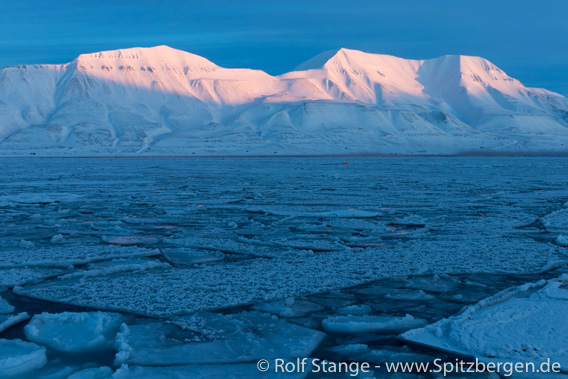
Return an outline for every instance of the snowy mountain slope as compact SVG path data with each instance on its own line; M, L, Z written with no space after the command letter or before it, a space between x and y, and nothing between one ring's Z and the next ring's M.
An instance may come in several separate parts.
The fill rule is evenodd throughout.
M273 77L259 70L222 68L202 57L163 46L151 48L135 48L81 55L71 63L60 65L11 66L0 69L0 155L121 155L144 154L168 155L271 154L353 154L360 153L455 154L473 152L568 152L568 100L563 96L541 89L527 88L485 59L465 56L445 56L428 60L412 60L345 49L323 53L299 66L296 71Z

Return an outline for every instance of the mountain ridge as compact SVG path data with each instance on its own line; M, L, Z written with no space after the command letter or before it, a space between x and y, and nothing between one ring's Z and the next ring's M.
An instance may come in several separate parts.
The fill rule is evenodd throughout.
M313 154L375 153L380 154L458 154L483 149L495 152L568 152L568 99L545 89L528 88L482 57L448 55L424 60L412 60L342 48L322 53L298 66L295 71L273 76L260 70L224 68L200 56L165 46L133 48L82 54L68 64L7 66L0 69L0 155L121 155L144 154L179 155Z

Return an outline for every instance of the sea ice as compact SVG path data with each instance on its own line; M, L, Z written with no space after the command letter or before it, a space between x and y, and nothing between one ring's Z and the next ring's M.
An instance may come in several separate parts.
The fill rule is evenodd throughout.
M29 250L18 250L8 251L0 250L0 268L29 267L68 267L72 265L86 264L92 262L121 258L140 257L160 255L159 250L154 250L136 247L102 246L104 245L65 245L67 246L48 247Z
M392 346L384 349L374 349L364 344L349 344L331 347L328 350L352 361L381 363L386 362L430 362L434 360L434 357L414 352L407 347L396 347Z
M568 247L568 235L558 235L555 241L556 241L557 244L561 246Z
M3 299L0 295L0 315L5 314L11 313L13 312L15 308L11 305L9 303L6 299Z
M541 219L543 224L549 232L553 232L568 233L568 208L564 208L553 212L547 215Z
M15 195L6 195L0 196L0 206L15 206L21 204L40 205L54 203L76 202L81 200L83 196L69 193L43 193L31 192L29 193L22 193Z
M425 301L435 299L435 297L426 293L422 290L406 289L396 289L385 295L384 297L388 299L407 301Z
M399 333L403 331L426 325L426 321L422 319L417 319L410 315L404 317L382 316L366 316L334 316L326 318L322 321L322 325L325 330L330 332L339 333Z
M29 376L36 370L42 368L47 362L46 351L45 347L42 347L30 342L26 342L18 339L12 340L0 339L0 377L5 378L17 378Z
M112 368L104 366L97 368L88 368L77 371L66 378L68 379L107 379L112 377L113 373Z
M427 276L417 276L410 278L405 281L405 287L418 290L424 290L429 292L438 293L442 293L453 289L461 283L459 279L448 275L439 275L435 275Z
M11 288L15 286L23 285L36 282L38 281L70 272L72 268L60 268L38 267L16 267L14 268L0 268L0 286L3 286Z
M198 251L202 250L209 251L242 255L246 256L269 257L277 257L283 254L281 251L273 247L261 245L256 245L247 240L247 241L228 238L218 238L203 237L199 238L189 238L169 239L166 243L176 246L180 246L181 248L194 249Z
M85 313L64 312L55 314L45 313L34 315L31 321L25 326L24 330L26 337L30 340L63 352L79 352L102 349L106 347L111 347L112 342L123 320L122 316L115 313L97 312Z
M30 317L27 312L22 312L17 314L11 315L0 315L0 333L17 324L30 318Z
M102 276L131 271L144 271L154 269L166 269L172 267L167 263L161 262L157 260L141 259L113 259L115 260L97 262L88 264L86 270L79 270L60 276L59 279L86 278L96 276Z
M507 289L476 304L465 308L458 314L422 328L409 331L401 335L403 339L460 355L472 355L484 361L542 362L549 358L553 362L559 362L564 372L568 367L568 324L565 319L568 312L568 276L564 275L557 279L545 280Z
M322 306L301 298L296 299L292 297L284 300L280 300L272 302L256 304L253 307L253 309L274 314L280 317L290 318L303 317L307 315L325 309Z
M177 318L169 323L149 322L133 325L123 324L117 336L115 346L117 352L115 364L162 365L213 364L250 362L265 359L307 357L317 347L324 337L323 333L293 324L264 313L254 312L244 312L239 314L227 315L205 313Z
M187 266L198 264L207 263L219 261L224 259L224 254L218 251L187 248L182 247L178 248L167 248L161 249L165 259L167 259L172 265Z
M102 236L102 240L107 243L111 244L124 245L129 245L150 244L158 242L162 239L157 236L133 235L126 236Z
M229 269L224 265L208 265L201 267L181 267L169 270L151 270L140 272L126 272L116 275L87 277L83 280L56 280L14 289L15 293L43 300L96 308L131 312L143 315L161 317L238 305L251 304L313 293L324 292L391 276L423 273L427 271L438 273L471 271L484 272L515 272L540 271L548 262L561 259L565 252L564 248L549 243L540 243L528 238L484 238L475 245L456 240L429 241L413 240L383 248L340 251L335 251L311 255L288 255L273 259L251 259L231 264Z
M338 209L338 210L315 212L299 212L280 210L269 210L263 211L270 215L288 216L306 218L374 218L378 217L382 215L382 213L353 209Z
M335 310L335 313L341 315L364 315L370 313L373 309L367 305L350 305L352 306L348 306L340 308Z

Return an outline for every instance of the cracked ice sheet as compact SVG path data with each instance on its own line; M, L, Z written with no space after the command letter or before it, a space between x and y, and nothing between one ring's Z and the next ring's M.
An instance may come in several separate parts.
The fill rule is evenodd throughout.
M547 360L560 363L563 371L568 370L568 324L565 319L568 312L568 275L565 274L558 279L546 280L510 288L465 308L458 314L425 327L405 332L401 337L405 340L461 355L474 356L484 362L543 362Z
M109 310L123 311L155 317L164 317L204 310L211 310L333 290L382 278L427 272L440 274L445 273L481 272L523 273L539 271L552 261L558 261L564 258L565 249L551 244L539 243L527 238L487 238L474 241L430 241L414 240L384 248L322 253L309 256L291 256L278 259L254 259L231 264L219 264L195 268L173 268L159 271L131 272L105 277L91 277L80 280L57 280L36 285L14 288L15 293L43 300Z
M84 264L97 261L121 258L140 257L160 255L160 251L136 247L124 247L100 245L77 245L73 246L63 246L44 248L38 248L11 250L4 250L0 251L0 268L28 267L33 266L62 267L68 267L72 265Z

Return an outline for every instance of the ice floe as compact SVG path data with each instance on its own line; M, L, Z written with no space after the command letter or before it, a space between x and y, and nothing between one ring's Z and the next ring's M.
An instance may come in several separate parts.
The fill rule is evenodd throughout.
M30 318L30 317L27 312L21 312L17 314L0 315L0 333L13 326Z
M5 314L11 313L13 312L15 308L5 299L0 296L0 315Z
M561 246L568 247L568 235L558 235L555 241L556 241L557 244Z
M314 212L300 212L281 210L266 210L260 211L268 214L282 216L308 218L373 218L378 217L383 214L379 212L375 212L353 209L339 209L337 210Z
M335 310L335 313L341 315L364 315L369 313L373 310L370 306L366 305L350 305L352 306L348 306L340 308Z
M34 342L51 347L56 350L66 352L80 352L101 349L111 347L115 336L123 319L121 315L115 313L97 312L85 313L64 312L55 314L45 313L34 315L31 321L23 328L27 339Z
M265 313L253 312L245 312L237 314L227 315L203 313L177 318L170 323L154 322L145 322L133 325L122 324L121 329L117 336L115 346L117 350L115 364L125 363L150 366L196 364L216 364L250 362L265 359L307 357L319 344L325 335L321 332L292 324Z
M282 255L281 251L276 249L272 246L256 244L249 240L245 240L246 242L240 241L236 239L226 238L218 238L202 237L200 238L188 238L170 239L166 242L172 245L190 249L236 254L261 257L277 257Z
M58 276L72 271L72 268L60 268L38 267L17 267L13 268L0 268L0 286L11 288L15 286L33 283L45 279Z
M179 248L166 248L161 250L164 255L164 258L174 265L185 266L191 266L195 264L209 263L219 261L224 259L224 254L218 251L187 248L181 247Z
M103 241L110 244L125 245L130 245L149 244L156 243L162 239L158 236L135 235L119 236L105 236L107 235L101 237Z
M387 362L432 362L435 357L414 352L407 347L396 347L392 346L387 348L381 349L372 348L365 344L349 344L331 347L327 350L339 355L344 359L346 358L353 361L368 362L380 363Z
M422 276L418 276L410 278L405 281L404 287L419 290L424 290L430 292L436 293L440 293L445 292L451 290L461 284L460 280L454 277L442 274L440 275Z
M409 331L401 335L403 339L460 355L474 356L484 361L542 362L549 358L553 362L559 362L565 372L568 367L568 324L565 319L568 312L568 276L564 275L557 279L535 282L507 289L476 304L465 308L458 314L422 328Z
M113 370L110 367L105 366L97 368L88 368L77 371L67 377L67 379L106 379L111 378L113 374Z
M297 299L292 297L284 300L280 300L272 302L256 304L252 307L254 309L274 314L280 317L290 318L303 317L307 315L325 309L320 305L301 298Z
M549 232L553 232L568 233L568 208L564 208L553 212L547 215L541 219L543 224Z
M80 201L83 196L70 193L30 193L22 193L15 195L6 195L0 196L0 206L15 206L19 204L35 204L39 205L43 204L58 203L73 202Z
M154 269L166 269L172 267L167 263L161 262L157 260L139 259L117 259L113 260L88 264L85 270L79 270L60 276L59 279L86 278L96 276L110 275L123 272L134 271L144 271Z
M5 378L18 378L32 375L34 371L43 367L47 362L46 351L45 347L38 346L35 343L27 342L17 339L12 340L0 339L0 377Z
M85 245L82 244L73 246L68 245L63 246L26 250L0 251L0 268L29 267L40 267L44 266L51 267L68 267L72 265L84 264L97 261L121 258L153 256L160 254L159 250L134 247L126 247L95 245Z
M407 289L409 290L401 289L396 289L385 295L384 297L388 299L400 300L421 301L425 301L435 299L435 297L426 293L421 290Z
M323 328L327 331L337 333L400 333L400 332L426 325L426 321L422 319L418 319L408 314L404 317L382 316L334 316L326 318L322 322Z

